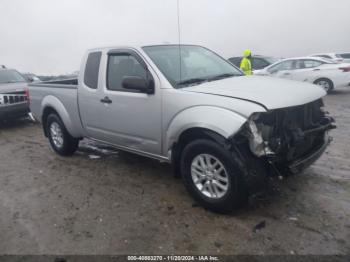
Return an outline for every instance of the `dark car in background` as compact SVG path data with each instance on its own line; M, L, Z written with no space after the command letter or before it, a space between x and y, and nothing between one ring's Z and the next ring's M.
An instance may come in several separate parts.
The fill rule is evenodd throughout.
M339 55L343 58L343 62L350 63L350 53L340 53Z
M253 56L252 57L252 69L255 70L259 70L264 68L278 61L279 61L279 59L272 57L259 55L255 55ZM242 56L238 57L232 57L228 59L231 63L238 67L240 67L241 59L242 61Z
M13 69L8 69L3 66L0 69L0 120L18 118L26 116L29 112L29 101L28 86L26 81L24 77L17 71Z

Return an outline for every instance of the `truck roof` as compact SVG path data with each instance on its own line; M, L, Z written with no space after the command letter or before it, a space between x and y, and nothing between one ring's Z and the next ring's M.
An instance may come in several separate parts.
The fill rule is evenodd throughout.
M87 52L91 52L108 50L113 49L137 49L139 50L147 46L175 46L180 45L177 43L154 43L152 44L139 44L125 45L121 45L109 46L93 48L87 50ZM180 44L181 47L182 46L199 46L201 45L193 44Z

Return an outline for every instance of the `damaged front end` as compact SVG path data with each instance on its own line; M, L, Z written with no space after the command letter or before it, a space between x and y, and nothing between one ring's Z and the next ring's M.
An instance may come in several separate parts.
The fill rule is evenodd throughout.
M245 125L241 129L239 133L235 135L232 141L241 149L244 145L249 148L249 152L245 154L251 154L256 158L263 161L269 169L267 173L283 176L289 173L298 173L309 166L320 157L331 140L328 134L329 130L335 128L334 119L328 115L328 113L324 111L322 98L313 102L304 105L273 110L262 113L255 113L250 117Z

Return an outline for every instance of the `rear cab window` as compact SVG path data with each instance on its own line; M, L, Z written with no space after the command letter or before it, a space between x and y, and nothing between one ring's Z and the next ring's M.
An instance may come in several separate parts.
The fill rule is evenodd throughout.
M84 73L84 84L88 87L92 89L97 89L98 85L98 80L100 63L101 59L102 52L98 51L100 52L91 52L88 56Z

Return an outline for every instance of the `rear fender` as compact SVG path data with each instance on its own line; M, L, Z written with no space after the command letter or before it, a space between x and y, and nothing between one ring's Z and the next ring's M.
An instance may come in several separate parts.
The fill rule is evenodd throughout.
M42 118L46 109L51 108L56 112L63 122L67 130L70 134L71 136L75 137L79 137L80 135L75 129L72 121L70 116L62 102L57 98L51 95L47 95L42 101L41 106L42 110L41 115ZM45 124L44 122L43 125Z

